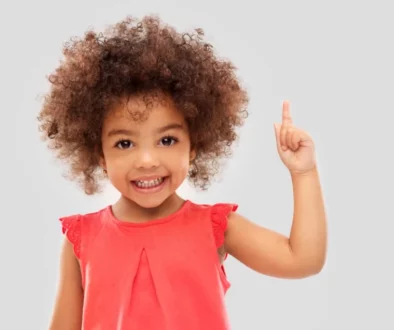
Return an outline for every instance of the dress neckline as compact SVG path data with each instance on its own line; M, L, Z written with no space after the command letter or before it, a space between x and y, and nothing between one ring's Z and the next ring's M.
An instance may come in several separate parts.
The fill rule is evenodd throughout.
M191 203L189 200L185 200L181 207L178 210L167 216L144 222L133 222L121 220L115 217L115 216L112 209L112 205L108 205L106 209L108 215L111 221L115 223L120 226L131 227L147 227L162 224L170 221L184 213L188 207Z

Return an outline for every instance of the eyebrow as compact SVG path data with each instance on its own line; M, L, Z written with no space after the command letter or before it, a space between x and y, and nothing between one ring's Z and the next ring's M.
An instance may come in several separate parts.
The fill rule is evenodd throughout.
M172 123L159 128L155 131L160 134L172 129L180 130L184 130L184 125L177 123ZM139 134L131 130L125 129L113 129L108 133L108 137L116 135L124 135L135 136Z

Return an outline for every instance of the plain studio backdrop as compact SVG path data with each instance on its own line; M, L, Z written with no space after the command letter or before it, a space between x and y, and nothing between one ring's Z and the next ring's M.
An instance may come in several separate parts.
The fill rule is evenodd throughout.
M90 27L101 29L129 15L159 14L163 20L179 29L203 28L220 55L232 60L239 69L239 74L250 95L250 116L241 132L239 142L217 181L208 192L199 193L186 183L179 191L184 197L203 203L234 202L239 204L239 212L261 225L288 235L292 219L293 202L290 178L276 151L273 123L281 119L281 100L289 98L295 124L310 133L315 138L329 224L329 245L327 262L320 275L302 280L282 280L259 275L230 257L226 262L228 277L232 284L226 299L232 327L236 330L279 329L321 330L342 329L393 329L392 304L394 294L392 189L393 185L393 116L394 66L392 2L328 1L178 1L75 1L24 0L0 5L1 42L0 60L1 112L1 163L0 298L0 330L46 330L51 314L57 285L59 251L62 237L58 218L64 215L94 211L114 202L119 195L110 187L102 196L86 197L74 183L62 178L63 169L39 140L36 117L41 105L39 97L49 89L46 77L59 63L62 45L69 37L82 34Z

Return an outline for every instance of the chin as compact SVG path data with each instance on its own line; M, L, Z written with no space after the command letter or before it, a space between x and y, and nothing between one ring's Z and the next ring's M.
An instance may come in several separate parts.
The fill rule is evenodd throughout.
M168 198L138 198L132 197L128 199L132 200L135 203L139 205L140 207L148 209L153 209L158 207L163 204L163 202Z

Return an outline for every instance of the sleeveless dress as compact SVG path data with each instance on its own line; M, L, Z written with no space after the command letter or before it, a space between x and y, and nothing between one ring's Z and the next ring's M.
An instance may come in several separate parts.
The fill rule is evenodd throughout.
M97 212L83 215L78 214L61 218L62 231L73 245L75 254L80 263L84 294L82 330L221 330L230 329L225 307L224 296L230 285L218 256L217 249L223 245L228 214L238 208L237 204L228 204L200 205L186 200L180 210L167 217L144 223L135 223L120 221L113 216L111 205Z

